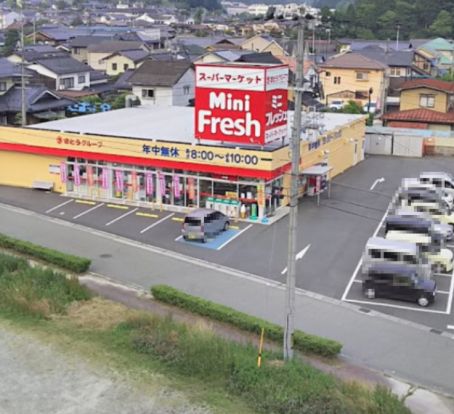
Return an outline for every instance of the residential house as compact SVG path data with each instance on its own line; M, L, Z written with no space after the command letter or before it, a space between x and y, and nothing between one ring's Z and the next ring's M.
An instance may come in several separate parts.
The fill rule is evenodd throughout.
M108 41L114 39L110 36L96 36L88 35L86 36L78 36L68 41L67 45L70 50L71 56L79 61L83 63L88 63L88 52L87 50L89 46Z
M145 60L149 56L149 52L141 49L135 50L128 50L124 51L116 52L108 56L103 59L106 65L106 71L107 75L111 76L115 76L124 72L129 69L135 69L139 67Z
M333 101L341 101L346 104L351 100L355 101L362 106L370 101L375 103L378 111L382 111L387 88L388 88L386 73L388 68L386 64L380 62L369 58L358 53L351 52L342 54L328 60L324 63L320 65L320 81L322 85L327 107Z
M128 80L132 86L133 94L137 96L140 100L142 105L185 106L189 105L194 98L195 72L191 62L182 60L176 61L162 61L146 60L134 73Z
M21 74L22 76L21 66L12 62L5 58L0 58L0 96L6 94L13 86L21 84ZM27 69L26 68L24 72L25 82L28 83L30 78L33 76L33 72L31 72Z
M375 46L371 46L358 50L358 53L369 58L387 65L389 69L387 72L388 81L389 85L386 97L386 105L385 112L387 112L399 109L400 95L400 88L403 83L409 80L424 77L430 77L430 72L425 71L415 64L418 59L424 59L416 50L398 50L400 51L390 50L386 51L379 47Z
M61 97L44 86L34 85L30 85L25 88L25 103L27 118L27 124L31 124L61 118L65 116L65 109L75 101ZM0 97L0 123L5 124L20 124L20 119L22 108L22 91L20 87L14 86Z
M247 50L251 50L257 52L271 52L274 56L278 56L287 55L287 53L284 49L276 40L269 36L259 34L245 40L241 44L241 48Z
M443 38L436 38L419 46L418 50L422 55L427 57L433 60L435 66L438 70L438 74L442 74L447 72L449 70L454 68L454 43L450 41Z
M430 129L435 130L450 131L454 130L454 82L448 82L435 79L418 79L408 81L401 85L400 106L400 110L383 115L384 122L387 126L407 128Z
M68 53L57 49L50 45L40 44L35 45L26 45L23 52L23 57L25 62L30 63L38 59L50 58L67 57ZM22 51L14 51L11 55L6 58L13 63L20 64L22 61Z
M130 41L116 41L106 41L96 44L89 45L87 49L87 55L88 63L93 69L105 71L107 70L107 63L104 59L114 53L122 51L131 50L136 50L141 49L148 52L149 50L146 45L142 42Z
M36 60L27 67L44 77L46 86L56 90L81 90L90 86L90 67L69 56L62 58L46 58Z

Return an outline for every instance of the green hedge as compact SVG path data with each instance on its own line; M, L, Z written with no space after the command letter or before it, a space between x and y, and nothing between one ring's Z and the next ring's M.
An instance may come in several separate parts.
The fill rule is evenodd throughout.
M283 328L280 326L235 310L231 308L187 294L171 287L166 285L156 285L151 288L152 294L157 300L186 309L197 314L208 317L215 320L231 324L241 329L259 334L263 326L265 330L265 336L275 341L282 342L284 333ZM305 333L301 331L295 331L294 336L294 348L301 351L321 355L327 357L334 357L340 353L342 346L339 342L332 340Z
M53 264L76 273L82 273L88 270L92 260L85 258L67 254L31 243L27 241L19 240L3 234L0 234L0 247L8 249Z

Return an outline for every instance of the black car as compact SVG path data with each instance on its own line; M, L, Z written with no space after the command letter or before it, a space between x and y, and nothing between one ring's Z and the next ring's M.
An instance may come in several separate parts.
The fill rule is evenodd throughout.
M419 278L415 269L405 265L394 263L388 263L384 262L374 264L369 267L367 272L364 276L363 283L363 292L366 297L370 299L380 297L415 302L420 306L425 307L434 302L436 288L436 284L433 280Z

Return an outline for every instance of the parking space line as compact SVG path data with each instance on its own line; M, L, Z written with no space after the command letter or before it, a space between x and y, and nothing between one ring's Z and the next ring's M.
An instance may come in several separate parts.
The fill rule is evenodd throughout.
M140 234L142 234L164 221L173 216L174 216L175 213L172 213L159 220L147 227L140 231Z
M439 294L449 294L450 292L448 291L436 290L436 293Z
M183 236L181 235L177 237L174 241L178 241L182 239Z
M362 280L358 279L354 279L354 281L352 282L357 283L362 283Z
M249 225L240 231L231 238L224 243L215 250L220 250L243 233L251 227L252 227L252 224L249 224Z
M124 209L129 209L129 207L124 205L108 204L107 203L107 207L112 208L121 209L126 210Z
M454 248L454 244L446 244L446 247L450 248Z
M97 203L94 201L84 200L78 199L74 201L76 202L75 203L81 204L94 205Z
M362 258L361 258L358 263L350 280L341 298L342 301L345 301L348 294L360 268L362 264ZM373 234L373 238L374 236L375 238L378 233L384 222L389 210L389 205L383 216L376 229Z
M137 212L136 215L137 216L151 218L158 218L159 216L160 215L149 213L141 212Z
M77 215L72 218L75 219L76 219L86 214L87 214L92 211L104 205L104 203L102 203L100 204L95 206Z
M135 208L135 209L128 212L116 218L105 224L107 226L108 226L114 223L131 214L138 210L138 208Z
M229 228L234 230L238 230L241 228L239 226L231 225L230 224Z
M451 275L453 274L445 273L433 273L434 276L438 276L450 278L454 277Z
M454 325L447 325L447 327L446 328L450 330L454 330Z
M73 199L69 199L71 200L68 200L60 204L49 209L45 212L47 214L59 208L72 202L73 202Z
M421 312L431 313L442 314L447 314L447 311L442 311L430 309L422 308L415 308L407 306L389 304L377 302L349 299L345 299L346 302L349 302L370 305L377 306L394 308L399 309L416 311Z
M451 314L452 305L454 290L454 269L451 278L451 282L449 292L448 302L447 313L450 314Z
M171 219L173 220L171 221L183 222L184 219L183 218L175 217Z

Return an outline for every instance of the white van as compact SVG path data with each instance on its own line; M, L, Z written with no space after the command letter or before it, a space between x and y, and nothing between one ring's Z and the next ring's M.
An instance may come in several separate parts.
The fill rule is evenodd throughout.
M411 208L418 212L422 212L430 214L434 218L438 220L442 223L448 224L452 226L454 231L454 214L447 210L442 208L438 203L434 202L426 202L422 201L417 202L413 202L409 208Z
M425 191L436 194L441 198L448 204L451 209L454 207L454 195L447 192L442 188L440 188L431 183L427 181L423 182L418 178L403 178L401 185L401 189L406 190L412 190Z
M362 258L362 270L363 274L367 274L370 267L373 263L390 262L399 263L410 267L417 270L418 276L425 279L428 279L432 277L432 272L431 265L426 257L423 256L419 246L414 243L403 241L387 240L386 238L376 237L371 237L367 242Z
M434 270L438 273L450 273L453 269L453 262L454 254L448 249L442 248L440 240L435 240L427 234L424 234L407 231L390 230L386 234L386 239L390 240L410 242L410 243L414 243L419 246L421 252L431 263Z
M431 184L449 194L454 197L454 178L449 174L445 172L422 172L419 178L422 183L426 183Z

